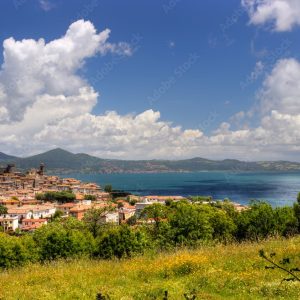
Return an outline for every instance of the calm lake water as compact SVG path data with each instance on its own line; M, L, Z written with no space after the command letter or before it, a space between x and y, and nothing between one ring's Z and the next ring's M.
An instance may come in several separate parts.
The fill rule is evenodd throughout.
M216 199L230 198L232 200L246 205L252 199L265 200L269 202L274 206L290 205L296 200L297 194L300 190L300 173L273 173L269 172L251 173L207 172L197 172L193 173L166 173L144 174L70 174L66 177L73 177L88 182L95 182L103 186L110 183L114 189L119 189L142 195L180 195L184 196L195 195L209 195Z

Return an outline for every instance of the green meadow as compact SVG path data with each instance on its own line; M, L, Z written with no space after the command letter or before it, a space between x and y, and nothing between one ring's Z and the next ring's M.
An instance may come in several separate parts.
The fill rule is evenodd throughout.
M265 269L266 263L258 254L260 249L264 249L267 253L276 252L276 260L289 256L293 265L300 266L300 237L289 239L273 239L257 243L244 243L225 245L205 246L195 249L180 249L170 252L150 253L123 260L95 260L83 259L66 261L62 260L46 264L30 264L23 267L0 272L0 299L7 300L24 299L28 300L47 299L96 299L96 295L100 293L108 299L164 299L165 291L168 291L168 299L191 299L193 295L198 299L300 299L300 282L283 281L287 274L279 270Z

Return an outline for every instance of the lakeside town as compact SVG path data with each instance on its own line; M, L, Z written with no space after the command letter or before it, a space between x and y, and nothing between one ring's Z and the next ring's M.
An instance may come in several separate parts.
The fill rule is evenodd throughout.
M118 225L129 221L131 217L138 216L145 207L155 203L166 204L167 201L179 201L185 199L183 196L172 196L168 195L162 196L152 195L144 196L132 195L130 194L113 199L112 190L105 190L96 183L86 183L73 178L63 178L56 176L46 174L44 164L40 164L39 168L35 169L31 169L24 173L17 171L13 164L8 164L7 167L0 170L0 205L3 211L0 211L0 226L5 232L26 231L33 231L52 220L55 216L66 217L72 216L78 220L82 220L87 211L91 209L103 209L102 222ZM50 200L43 196L52 193L60 195L60 199ZM232 203L239 212L247 207L237 203ZM207 201L211 201L211 197L207 197Z

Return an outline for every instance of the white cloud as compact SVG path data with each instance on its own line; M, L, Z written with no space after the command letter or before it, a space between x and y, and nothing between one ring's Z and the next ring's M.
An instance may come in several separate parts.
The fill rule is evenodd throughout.
M247 9L250 19L250 23L256 25L263 25L267 23L272 23L273 30L281 32L285 31L289 31L295 26L300 24L300 0L242 0L242 5Z
M256 127L240 127L236 124L236 130L231 129L233 120L240 121L249 117L249 113L243 112L237 113L230 122L223 122L212 135L206 135L199 129L184 129L162 120L159 112L150 110L133 115L120 115L112 110L103 115L95 115L91 112L99 100L98 92L83 78L78 75L78 71L88 58L98 54L104 55L110 52L123 55L130 55L132 51L127 43L112 44L108 42L110 32L108 28L98 34L91 23L80 20L72 24L63 37L47 43L42 39L16 41L12 38L4 40L4 61L0 74L0 137L1 151L20 155L26 155L57 147L62 147L75 152L85 152L103 157L140 159L145 158L175 158L197 156L216 158L238 158L246 160L259 159L297 159L300 146L300 111L299 107L300 95L300 63L294 59L284 59L279 61L265 79L259 95L259 106L261 111L259 123Z
M98 94L88 82L78 75L77 71L84 65L86 59L99 53L104 55L110 52L120 55L131 55L132 51L129 45L123 42L114 44L108 42L110 29L97 33L92 23L81 20L72 24L63 37L46 44L44 39L15 41L12 37L4 41L4 61L0 75L0 135L0 141L2 145L2 151L26 154L58 146L65 147L71 150L86 151L90 153L106 156L121 157L130 156L134 157L151 156L162 156L166 154L166 149L183 156L187 147L203 134L198 130L183 130L179 127L173 127L167 122L160 121L160 113L149 110L137 115L120 116L115 112L109 112L104 115L97 116L90 113L98 100Z
M89 84L84 79L77 75L77 71L82 67L86 59L99 53L103 55L109 52L130 55L130 47L127 43L112 44L107 42L110 32L108 28L98 34L97 33L92 23L79 20L71 25L64 36L62 38L46 43L43 38L37 41L29 39L20 41L15 41L13 37L5 40L3 44L4 50L4 61L0 75L0 104L7 111L0 113L0 122L14 121L18 121L22 120L27 109L37 102L39 97L45 97L49 96L54 97L65 96L70 97L80 95L80 89L90 90ZM95 104L94 98L91 99L90 108Z
M249 159L290 159L299 160L297 151L299 151L300 145L300 134L299 130L300 120L300 90L299 86L300 76L300 63L296 60L291 58L279 60L271 72L265 79L261 90L259 94L259 104L253 112L260 113L260 124L256 127L233 131L230 130L230 126L226 123L221 125L214 135L209 138L211 142L215 145L219 144L239 156L243 156ZM240 111L233 119L243 117L248 114Z
M261 110L265 113L272 110L276 110L288 114L295 115L300 114L300 87L299 83L300 77L300 64L297 60L293 59L280 59L276 64L272 71L266 78L263 85L263 89L260 94L261 102Z

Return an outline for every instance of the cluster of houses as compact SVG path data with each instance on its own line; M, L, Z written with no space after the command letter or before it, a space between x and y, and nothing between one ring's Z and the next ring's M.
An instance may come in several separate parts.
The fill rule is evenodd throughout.
M181 196L147 196L141 197L133 195L128 196L130 199L119 199L113 204L111 200L111 194L102 190L100 186L94 183L84 183L79 180L72 178L61 178L57 176L49 176L45 174L43 164L37 169L32 169L25 173L15 171L13 165L8 165L6 168L0 169L0 206L7 208L5 214L0 212L0 226L5 231L16 231L17 229L23 231L33 231L47 223L55 216L56 212L60 212L61 217L66 217L71 216L79 220L83 219L85 214L92 208L99 209L103 209L103 214L102 221L105 223L120 224L128 221L128 219L134 216L138 217L144 208L155 203L160 203L165 204L167 200L178 201L185 199ZM48 192L62 192L71 191L75 196L74 201L65 203L51 202L46 202L39 199L38 195ZM237 203L232 203L238 212L247 208ZM133 206L129 203L135 203Z
M72 216L81 221L86 213L90 208L107 208L107 212L103 216L103 222L108 223L119 224L126 221L136 214L138 215L145 207L154 203L164 203L168 199L176 201L183 199L181 196L151 196L141 197L130 195L130 200L136 201L135 205L130 205L127 199L120 199L115 203L111 203L111 194L102 190L100 186L94 183L84 183L79 180L72 178L63 178L56 176L49 176L45 174L43 164L37 169L32 169L25 173L15 171L14 166L10 165L0 171L0 205L7 208L7 213L0 215L0 226L6 231L14 231L18 230L27 231L33 231L51 220L57 211L61 212L62 217ZM38 199L37 195L49 192L59 192L62 191L71 191L76 197L73 202L61 203L45 202ZM86 195L92 196L93 200L90 200Z
M45 167L42 163L38 169L32 169L25 173L15 171L14 166L10 165L0 170L0 205L7 208L7 213L0 215L0 226L6 231L14 231L19 228L20 230L31 231L47 223L54 215L60 209L64 215L72 215L80 219L84 216L79 212L84 212L92 206L91 200L86 200L85 195L92 195L95 200L95 205L106 205L110 198L110 194L103 191L100 186L94 183L85 183L73 178L63 178L56 176L47 176L44 171ZM36 197L39 194L43 194L47 192L59 192L61 191L69 191L75 194L76 198L74 202L65 204L44 202Z

